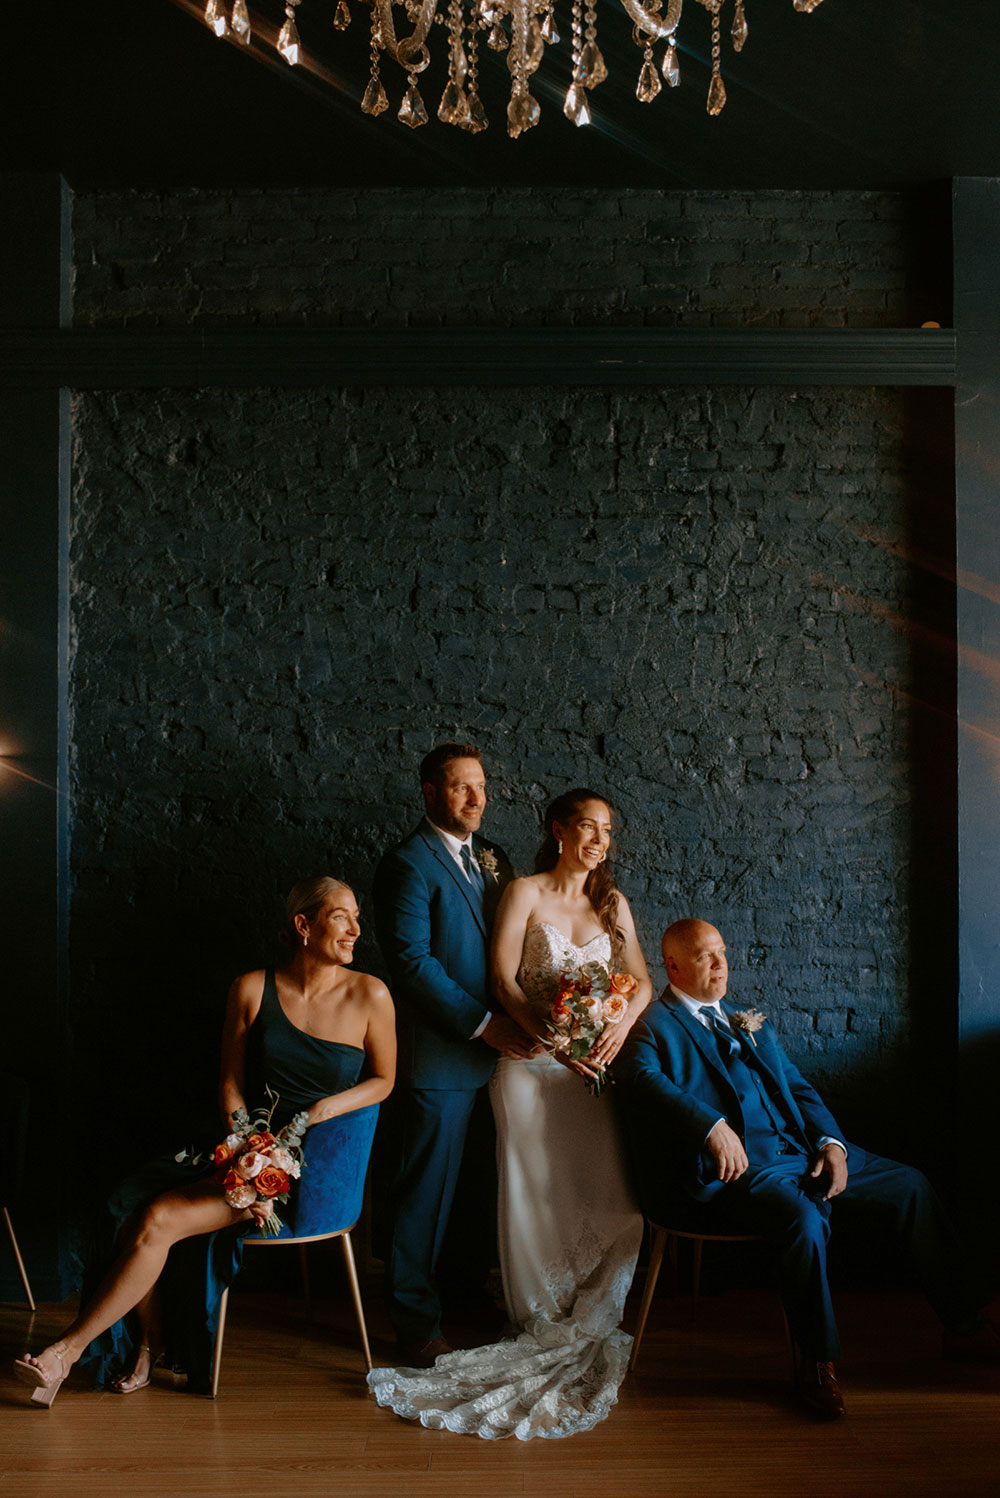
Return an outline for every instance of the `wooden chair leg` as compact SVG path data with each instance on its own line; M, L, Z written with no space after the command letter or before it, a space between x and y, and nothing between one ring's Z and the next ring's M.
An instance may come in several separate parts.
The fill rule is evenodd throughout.
M36 1304L34 1300L25 1267L7 1207L3 1207L2 1212L4 1221L16 1261L19 1273L25 1293L29 1308L33 1313L36 1309Z
M692 1293L693 1309L697 1309L699 1298L702 1262L703 1242L702 1238L694 1237L692 1241Z
M304 1301L307 1315L311 1316L312 1312L311 1297L311 1286L309 1269L307 1245L303 1243L299 1245L299 1259Z
M666 1230L657 1227L654 1234L646 1276L644 1290L633 1340L633 1345L629 1363L629 1372L634 1370L660 1271L667 1235Z
M360 1289L351 1241L350 1233L346 1231L341 1236L345 1265L349 1282L367 1370L371 1372L372 1362Z
M221 1358L223 1345L228 1304L229 1291L227 1286L223 1292L220 1300L217 1326L214 1346L211 1387L211 1397L216 1399L218 1391L221 1365Z

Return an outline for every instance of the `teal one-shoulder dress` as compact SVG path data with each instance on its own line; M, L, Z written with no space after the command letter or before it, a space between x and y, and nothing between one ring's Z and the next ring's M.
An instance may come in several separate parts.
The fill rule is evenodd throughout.
M246 1088L249 1112L266 1105L266 1088L279 1095L271 1126L278 1129L317 1100L346 1090L358 1082L366 1053L359 1047L309 1036L291 1023L281 1007L273 970L266 973L260 1009L247 1037ZM160 1281L165 1358L170 1367L186 1371L188 1391L210 1394L212 1357L221 1295L241 1267L243 1235L255 1229L252 1220L183 1240L172 1247ZM97 1288L116 1256L121 1229L130 1217L164 1192L186 1186L211 1173L170 1156L149 1161L119 1184L107 1202L104 1225L86 1255L83 1291L84 1299ZM89 1345L79 1362L100 1388L131 1369L136 1354L137 1333L130 1314L110 1327ZM210 1152L218 1140L212 1138L204 1147Z

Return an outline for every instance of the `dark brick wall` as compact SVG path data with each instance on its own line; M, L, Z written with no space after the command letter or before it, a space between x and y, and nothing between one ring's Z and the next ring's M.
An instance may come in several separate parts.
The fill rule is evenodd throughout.
M87 194L75 202L76 320L79 325L217 324L238 318L266 324L379 326L616 324L674 326L893 326L948 316L940 301L916 294L918 264L931 239L902 195L865 192L669 193L541 190L391 190L370 191L261 191Z
M367 894L378 853L419 815L414 766L434 740L457 733L480 741L492 778L489 830L528 868L545 800L578 781L605 787L621 810L621 874L658 981L657 937L665 921L692 911L719 922L733 946L734 991L776 1017L793 1053L883 1146L946 1138L940 1114L927 1116L924 1081L953 1041L951 1001L932 968L954 935L952 535L947 396L927 392L695 389L609 392L550 390L106 392L77 399L73 561L74 879L72 958L77 1035L93 1076L143 1075L151 1096L212 1091L222 992L233 973L266 957L284 889L300 875L329 867ZM486 324L889 325L904 321L918 272L911 206L895 194L535 192L205 192L81 195L75 206L77 325L242 321L386 326ZM358 961L378 969L378 951L368 942Z
M487 829L528 868L544 802L575 782L605 787L622 813L620 869L658 982L657 936L667 920L695 911L719 923L733 946L734 990L776 1018L794 1056L865 1119L874 1077L880 1090L872 1114L891 1128L907 1078L932 1040L911 959L912 915L942 871L915 867L912 749L924 647L906 626L915 571L906 560L912 491L901 456L910 412L899 391L673 390L605 393L538 390L102 393L78 400L74 552L75 996L87 1043L116 1065L146 1046L151 1086L211 1085L221 995L231 974L265 956L280 897L294 878L325 868L346 875L365 900L379 851L417 819L416 762L437 738L471 734L485 752L493 797ZM378 952L367 944L358 965L378 968ZM913 1141L914 1115L904 1109L899 1125Z

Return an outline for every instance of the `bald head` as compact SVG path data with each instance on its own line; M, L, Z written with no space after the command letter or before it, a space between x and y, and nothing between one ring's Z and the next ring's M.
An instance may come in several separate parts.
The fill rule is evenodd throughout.
M700 1002L714 1002L725 996L728 980L728 968L725 945L719 931L707 922L694 918L685 918L673 923L663 935L662 950L669 981L689 997Z

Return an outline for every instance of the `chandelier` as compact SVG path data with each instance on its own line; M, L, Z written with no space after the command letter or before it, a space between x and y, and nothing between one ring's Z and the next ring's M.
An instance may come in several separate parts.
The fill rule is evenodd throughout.
M508 135L516 138L539 122L540 107L530 90L530 80L542 63L546 48L560 42L555 15L556 0L357 0L370 7L370 78L361 103L362 112L376 117L391 106L380 72L385 55L401 66L407 82L396 117L412 129L428 123L428 111L417 81L430 63L429 41L434 25L445 29L448 79L436 111L440 120L477 134L489 124L478 90L480 44L506 56L512 87L506 114ZM633 39L642 54L635 94L641 103L651 103L664 87L677 88L681 80L676 41L684 0L619 0L631 22ZM591 122L588 94L608 77L608 69L597 41L596 0L570 0L570 45L571 79L563 105L565 115L578 127ZM716 117L726 104L726 92L721 73L722 15L727 6L731 14L729 33L734 51L741 51L749 33L744 0L693 0L709 13L711 33L711 70L706 109ZM216 36L249 46L254 32L246 0L207 0L203 19ZM290 66L300 65L305 57L295 18L299 0L285 0L285 19L276 40L277 51ZM331 0L333 28L344 31L353 21L349 0ZM822 0L791 0L796 12L813 12ZM659 59L653 49L664 43ZM404 24L409 34L398 35Z

